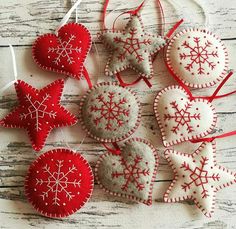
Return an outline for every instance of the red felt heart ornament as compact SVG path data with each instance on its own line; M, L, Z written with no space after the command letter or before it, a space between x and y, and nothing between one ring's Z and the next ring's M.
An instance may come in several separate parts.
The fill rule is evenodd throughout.
M62 74L78 79L80 79L81 74L84 68L83 65L86 57L91 47L91 37L90 33L86 27L81 24L75 23L68 23L59 29L58 34L47 34L43 35L36 39L35 43L33 45L33 58L38 65L43 69L56 72Z

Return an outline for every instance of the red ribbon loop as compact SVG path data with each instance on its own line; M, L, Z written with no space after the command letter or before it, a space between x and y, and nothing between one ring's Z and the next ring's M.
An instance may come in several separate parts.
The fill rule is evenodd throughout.
M121 151L117 143L112 143L112 144L115 149L112 149L105 144L107 143L102 143L103 146L111 153L115 155L120 155L121 153Z
M86 68L84 66L83 69L82 73L85 78L90 89L93 87L89 74Z
M141 76L139 77L134 81L130 83L128 83L124 82L121 76L121 74L117 73L116 76L121 86L124 87L132 86L136 84L142 80L144 80L144 81L150 89L152 86L152 85L149 80L145 77L141 77Z
M212 142L213 140L223 138L232 136L236 135L236 131L232 131L221 135L205 138L203 138L192 140L191 141L192 143L207 142Z

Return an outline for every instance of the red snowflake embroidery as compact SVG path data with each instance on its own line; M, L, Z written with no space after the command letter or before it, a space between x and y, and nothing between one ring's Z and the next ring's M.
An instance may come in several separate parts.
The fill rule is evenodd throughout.
M138 34L137 29L133 28L131 28L129 33L131 37L127 37L126 40L124 40L120 37L116 37L114 38L114 42L119 44L123 44L123 46L124 52L119 54L118 59L118 60L123 61L126 59L126 55L128 54L131 55L135 55L135 57L138 61L139 63L143 61L144 59L142 55L141 44L146 45L146 46L151 44L151 40L149 39L145 39L141 40L137 37L135 36Z
M120 159L121 164L123 167L123 171L121 172L113 172L112 174L112 178L116 178L123 177L125 181L121 188L124 191L128 191L128 190L130 183L133 183L139 192L145 188L145 185L139 181L140 177L143 176L149 176L149 169L142 169L138 167L138 166L142 160L142 159L140 156L136 155L136 156L134 159L134 160L133 164L127 164L127 161L123 158Z
M91 112L95 112L100 114L100 116L95 118L93 122L97 125L101 123L103 120L106 124L105 125L105 129L108 130L116 130L114 126L115 126L115 123L120 127L124 125L125 121L125 117L127 120L128 116L129 118L130 110L125 108L124 106L127 102L128 101L124 98L119 99L118 103L114 101L115 93L113 92L108 92L108 100L105 99L103 95L99 95L96 99L98 101L98 105L94 105L90 107Z
M208 191L205 187L206 184L208 184L210 179L211 179L214 181L219 181L220 177L218 173L217 174L213 173L212 175L208 175L208 172L206 168L205 167L207 164L208 158L202 156L200 162L201 166L200 167L196 167L194 170L190 168L189 164L185 162L181 165L180 169L184 169L184 171L189 171L190 173L189 178L192 180L189 182L184 182L184 185L183 183L182 188L185 192L190 189L191 189L191 185L200 186L202 191L201 194L202 198L206 198L209 196Z
M205 70L203 64L207 63L209 68L213 71L216 65L213 61L209 60L210 56L212 58L218 58L218 52L216 51L208 51L208 50L212 45L212 43L208 41L205 42L204 46L200 45L200 38L198 37L194 37L193 40L195 44L195 46L191 46L187 41L183 41L185 42L181 45L187 50L189 50L189 53L180 53L180 59L183 60L190 59L191 62L185 66L185 69L191 72L195 64L198 68L197 70L199 75L205 74Z
M176 125L170 130L176 134L178 133L180 126L186 126L188 133L189 133L193 132L193 128L190 124L192 119L195 120L200 120L200 113L191 114L189 111L189 110L192 106L192 104L188 102L186 103L185 108L186 109L179 109L178 105L175 100L174 102L172 102L169 104L173 107L172 108L176 110L175 114L173 115L168 114L164 114L164 121L169 121L173 119L175 120L176 124Z

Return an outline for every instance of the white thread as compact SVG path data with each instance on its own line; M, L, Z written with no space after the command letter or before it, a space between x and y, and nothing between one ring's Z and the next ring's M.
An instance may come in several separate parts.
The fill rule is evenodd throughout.
M10 49L11 53L12 59L13 68L14 80L5 85L4 87L0 89L0 93L2 93L16 82L17 82L17 73L16 60L15 53L13 48L11 44L9 44Z
M60 23L55 32L57 34L61 27L63 27L68 21L71 16L71 15L75 9L77 12L77 8L79 4L80 4L82 0L79 0L75 2L75 3L63 18ZM76 21L77 19L77 14L76 16Z
M186 14L188 18L192 19L189 21L194 22L195 20L193 14L190 14L188 11L184 10L183 9L182 4L181 6L179 2L177 1L179 0L168 0L171 5L175 7L177 11L178 11L182 14ZM200 8L204 15L204 21L205 19L204 26L207 27L208 27L210 22L208 13L203 5L204 5L202 1L201 0L197 0L196 2L196 0L192 0L194 4L198 6ZM197 2L198 1L199 1L199 2ZM200 2L202 2L200 3L199 3Z
M85 140L86 136L87 138L87 133L86 133L79 144L76 148L77 149L74 149L71 147L66 139L66 136L63 130L61 129L60 129L62 137L63 137L63 140L60 142L63 142L67 148L68 148L75 152L78 151Z

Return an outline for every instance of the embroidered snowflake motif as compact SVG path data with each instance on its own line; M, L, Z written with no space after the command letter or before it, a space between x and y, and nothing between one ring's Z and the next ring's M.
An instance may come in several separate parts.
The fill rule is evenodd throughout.
M47 93L43 98L41 102L40 102L37 100L33 102L31 97L28 93L28 95L26 95L26 100L32 105L28 107L28 113L24 113L20 114L20 118L21 120L29 118L34 119L36 120L35 127L36 132L41 130L41 125L40 119L42 119L47 115L51 118L55 118L56 116L56 112L52 111L47 111L47 105L44 104L50 97Z
M196 113L192 114L189 112L189 110L192 106L192 104L188 102L185 104L185 108L183 109L179 109L178 105L175 100L174 102L171 102L170 104L175 111L176 109L176 112L172 115L168 114L164 114L164 121L169 121L173 119L176 123L176 124L171 130L173 133L178 134L179 129L180 131L180 126L186 126L186 128L188 132L189 133L193 132L193 128L190 124L192 120L200 120L200 113Z
M112 173L112 178L116 178L123 177L125 181L121 188L124 191L128 191L129 185L133 183L139 192L145 188L145 185L139 181L140 177L143 176L148 176L150 172L149 173L149 169L142 169L138 167L138 166L142 160L142 159L140 156L136 155L136 157L134 159L133 164L128 164L126 160L123 158L120 159L121 164L123 167L123 171L121 172L117 172L117 171Z
M122 48L123 52L118 55L118 60L123 61L125 60L127 55L134 55L138 62L139 63L143 61L144 59L142 55L141 45L142 47L142 45L146 46L151 45L151 41L152 40L143 38L143 40L140 39L138 35L137 29L133 28L131 28L129 33L131 37L127 37L125 40L121 37L116 37L114 38L114 42L118 44L123 44Z
M125 123L125 118L129 118L128 117L130 113L129 109L125 109L124 106L127 102L128 101L124 98L119 99L118 103L114 101L114 98L116 94L113 92L108 92L108 100L105 99L103 95L99 95L96 99L97 102L98 100L98 105L94 105L90 107L91 112L99 113L99 117L98 115L94 120L94 123L97 125L101 123L103 120L105 123L105 129L108 130L116 130L114 126L115 126L115 124L119 127L123 126Z
M43 169L44 173L48 173L48 179L45 180L36 178L36 185L40 186L44 184L46 184L48 189L45 191L40 195L44 202L49 196L50 192L53 196L53 205L55 205L60 206L61 204L61 198L60 200L61 195L65 195L68 200L72 200L75 196L72 192L68 191L70 185L74 186L75 187L80 187L81 183L81 180L77 179L78 180L71 181L69 180L68 175L73 173L78 170L77 169L73 164L72 167L69 167L67 172L65 172L65 173L61 171L63 166L63 160L57 160L56 167L57 167L57 171L55 172L51 171L51 170L49 165L45 165ZM65 203L62 204L65 205Z
M184 169L184 171L189 171L190 174L189 177L191 181L187 183L185 181L183 185L181 185L183 190L186 192L188 190L192 188L192 185L195 185L196 187L200 186L201 190L201 194L202 198L206 198L209 196L208 191L205 186L209 183L209 180L215 181L219 181L220 177L218 172L217 174L213 173L212 175L209 175L209 171L204 167L207 165L209 159L206 157L201 156L200 165L200 167L195 167L194 170L190 168L189 164L185 162L181 165L180 169Z
M196 46L192 46L186 41L181 45L187 50L185 51L189 50L189 52L187 53L180 53L180 59L183 60L189 59L191 61L184 68L190 72L195 67L193 66L197 66L197 70L199 76L200 75L206 74L204 66L206 63L210 69L214 70L216 66L216 63L215 63L209 59L217 59L218 57L218 52L216 51L209 51L209 48L212 47L212 43L208 41L206 41L204 45L200 45L200 38L198 37L194 37L193 40Z
M68 40L69 41L63 41L59 38L58 37L59 43L59 44L56 48L52 47L49 47L48 52L49 53L56 53L57 55L56 59L53 60L53 64L54 62L57 66L58 65L61 63L61 59L64 58L68 59L67 60L67 63L71 65L71 64L75 63L75 61L72 55L70 55L74 53L73 52L77 53L81 53L81 47L72 47L74 46L70 43L76 39L76 36L73 35L72 34Z

